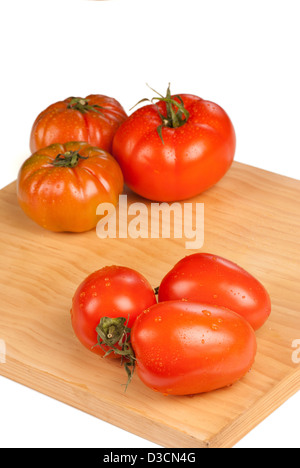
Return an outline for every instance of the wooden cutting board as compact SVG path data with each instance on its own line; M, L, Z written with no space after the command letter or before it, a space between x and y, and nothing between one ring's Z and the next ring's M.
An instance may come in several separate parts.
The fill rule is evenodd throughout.
M186 239L99 239L94 231L82 234L56 234L43 230L24 215L17 203L15 182L0 192L0 265L1 273L0 296L0 339L6 343L6 362L0 365L0 374L102 419L164 447L231 447L300 388L300 368L293 343L300 338L300 291L299 284L300 262L300 182L235 162L226 177L215 187L193 201L205 204L205 240L201 250L223 256L241 265L258 278L270 292L273 306L272 315L266 324L257 332L258 354L251 372L232 387L193 397L166 397L149 389L135 376L126 393L121 385L127 380L123 370L118 363L103 359L84 348L74 335L70 321L71 299L79 283L90 273L106 265L114 264L125 265L138 270L147 277L154 288L178 260L194 251L184 249ZM142 200L129 193L129 202Z

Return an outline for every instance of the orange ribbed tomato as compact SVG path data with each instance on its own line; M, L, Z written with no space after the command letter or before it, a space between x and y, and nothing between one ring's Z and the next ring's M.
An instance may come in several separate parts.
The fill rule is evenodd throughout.
M105 95L90 95L85 98L75 98L71 97L55 103L51 105L39 114L34 123L31 131L30 144L31 151L34 152L53 143L65 143L71 141L85 141L106 151L111 152L112 140L116 131L120 125L127 119L127 115L119 102L113 98L106 96Z
M110 203L116 206L118 202L119 196L123 189L123 175L117 162L110 154L85 142L70 142L65 144L54 144L39 150L26 160L19 171L17 183L17 194L19 203L24 212L35 222L46 229L57 232L61 231L78 232L88 231L94 228L100 219L96 213L98 205L102 203Z

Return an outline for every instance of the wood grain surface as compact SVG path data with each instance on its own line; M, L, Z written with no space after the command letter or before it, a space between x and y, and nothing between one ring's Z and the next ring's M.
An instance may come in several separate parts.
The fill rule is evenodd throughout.
M0 338L6 344L6 362L0 363L0 374L84 411L164 447L231 447L300 388L300 367L293 359L293 341L300 338L300 290L299 286L300 254L300 182L235 162L230 171L218 185L190 202L205 203L205 233L204 244L201 250L225 257L239 264L259 279L269 291L272 301L272 314L267 323L257 332L258 354L253 368L242 380L231 387L192 397L167 397L154 392L143 385L136 374L126 393L122 385L127 379L119 363L103 359L84 348L74 335L70 321L70 310L72 297L79 283L90 273L106 265L114 264L125 265L138 270L145 275L154 287L180 258L195 251L185 249L186 239L98 239L95 230L84 234L59 234L45 231L26 217L17 204L15 182L0 192L0 265L1 273L0 296ZM128 198L131 203L142 200L128 191Z

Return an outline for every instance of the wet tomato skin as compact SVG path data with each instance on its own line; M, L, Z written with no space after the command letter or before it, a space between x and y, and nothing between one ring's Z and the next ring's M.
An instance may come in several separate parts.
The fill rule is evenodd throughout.
M255 333L247 321L237 314L225 308L187 301L169 301L152 306L137 318L132 328L131 339L137 362L137 372L143 383L152 389L167 395L188 395L207 392L231 385L243 377L251 368L254 362L257 349Z
M271 312L271 302L270 297L264 286L252 275L236 264L224 258L214 255L206 253L196 253L188 256L179 261L163 279L160 285L158 298L160 302L171 300L186 299L193 301L198 301L225 307L236 312L242 316L250 323L254 330L259 329L267 320Z
M162 127L162 141L157 130L162 124L161 115L167 117L166 103L162 101L139 108L119 127L114 137L112 153L119 163L122 169L126 185L142 197L155 201L170 202L188 199L200 194L215 185L229 170L233 161L236 147L236 137L233 125L225 110L215 103L190 94L180 94L171 98L176 101L181 100L189 114L189 118L185 124L176 128Z
M115 133L119 126L127 119L127 115L120 103L115 98L97 94L93 94L83 98L69 98L52 104L42 111L37 117L32 128L30 138L30 146L32 153L40 149L55 143L65 143L71 141L85 141L106 151L111 152L112 146L112 141Z
M102 317L106 317L115 318L120 317L129 318L126 324L130 329L135 320L140 313L157 302L154 292L152 287L145 277L131 268L113 265L107 266L89 275L78 287L73 298L71 313L71 320L74 332L81 343L87 348L97 354L104 356L104 351L97 345L97 335L96 328L99 324ZM117 357L113 352L108 356L112 358Z
M70 141L64 144L53 144L34 153L23 163L19 171L17 182L17 196L19 204L26 215L43 228L55 232L84 232L95 228L101 217L97 215L97 206L102 203L110 203L116 206L119 200L119 196L123 190L123 177L120 167L111 154L83 142ZM72 153L78 153L78 162L72 167L55 166L55 162L58 157L63 157Z

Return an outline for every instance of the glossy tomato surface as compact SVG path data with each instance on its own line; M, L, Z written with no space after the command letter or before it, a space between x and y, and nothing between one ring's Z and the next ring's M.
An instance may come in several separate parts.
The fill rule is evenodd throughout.
M185 299L193 301L198 301L225 307L236 312L245 318L255 330L259 329L267 320L271 312L271 302L270 297L264 286L252 275L236 264L219 256L206 253L198 253L186 257L179 261L174 267L163 279L159 288L159 301L166 301L178 299Z
M255 333L247 321L237 314L229 310L215 306L185 301L169 301L153 306L138 317L134 324L131 335L131 340L136 358L137 373L142 381L153 390L170 395L186 395L207 392L231 385L243 377L251 368L255 359L257 347Z
M93 94L83 98L70 98L54 103L40 113L36 119L31 130L30 143L31 152L34 152L53 143L66 143L70 141L85 141L106 151L111 152L113 137L120 124L126 120L127 115L119 102L113 98L106 96L97 94Z
M73 232L81 232L93 229L101 218L96 213L97 208L100 203L110 203L116 206L123 189L123 175L117 162L109 153L83 142L70 142L65 144L54 144L38 151L25 161L19 172L17 183L17 194L19 203L24 212L35 222L46 229L58 232L66 231Z
M156 297L152 288L148 281L138 272L127 267L113 265L105 267L91 274L80 284L73 298L71 313L72 326L77 337L84 346L95 353L100 355L104 355L103 349L99 346L95 346L97 343L97 335L96 328L99 324L102 317L118 318L122 317L126 319L126 325L131 328L139 314L157 302ZM113 352L109 357L116 357ZM107 350L110 348L103 346Z
M113 145L113 153L122 168L126 184L136 193L148 199L159 201L172 201L188 199L201 193L214 185L223 177L230 167L234 158L236 142L235 132L231 121L226 112L218 105L214 103L193 95L181 94L180 99L175 96L170 97L178 102L182 101L190 116L179 126L174 128L162 125L162 116L167 116L166 103L161 101L154 105L147 105L134 112L119 128L114 138ZM158 130L162 126L160 135Z

